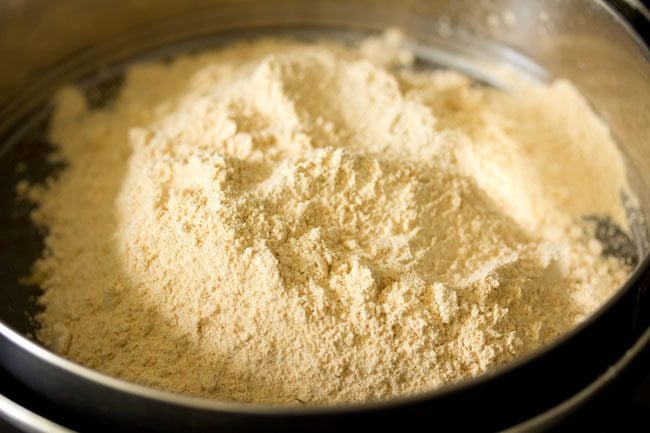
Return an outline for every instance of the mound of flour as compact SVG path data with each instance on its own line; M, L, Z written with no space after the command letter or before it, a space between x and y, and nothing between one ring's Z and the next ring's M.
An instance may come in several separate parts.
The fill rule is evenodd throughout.
M625 186L624 166L607 130L572 86L562 81L509 94L476 85L454 71L418 72L392 65L393 60L412 61L390 37L384 46L370 40L361 51L329 43L260 40L160 64L133 65L116 100L102 109L89 109L81 91L69 88L60 93L50 135L69 165L59 177L30 192L38 207L33 220L49 228L44 256L35 264L34 275L44 289L40 339L55 351L85 365L128 380L176 392L237 401L271 403L332 403L386 398L426 390L478 374L532 350L562 334L604 302L626 278L629 268L615 259L601 257L601 245L589 237L580 219L585 215L606 215L625 226L618 195Z

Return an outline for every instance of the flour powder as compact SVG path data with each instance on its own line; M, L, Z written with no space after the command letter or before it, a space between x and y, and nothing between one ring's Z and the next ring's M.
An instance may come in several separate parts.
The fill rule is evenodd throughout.
M626 278L630 268L614 258L606 258L582 221L585 215L603 215L626 227L618 196L625 187L625 168L607 129L569 82L527 86L512 95L478 85L457 72L416 72L407 67L413 56L398 47L399 39L393 31L385 40L368 40L358 50L328 42L304 43L286 40L243 42L218 51L178 58L170 63L138 64L129 69L117 99L102 109L89 109L82 92L72 87L60 91L49 134L68 166L55 180L29 190L38 207L32 218L49 229L44 256L34 265L34 277L43 288L40 340L59 354L113 376L170 391L217 399L278 404L321 404L383 399L431 389L478 374L529 352L567 331L611 296Z

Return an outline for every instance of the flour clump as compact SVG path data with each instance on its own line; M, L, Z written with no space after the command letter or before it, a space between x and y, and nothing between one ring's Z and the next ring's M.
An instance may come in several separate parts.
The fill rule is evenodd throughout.
M431 389L480 373L534 350L571 328L611 296L625 279L630 267L615 258L602 258L581 220L584 215L606 215L625 228L619 193L626 187L623 163L608 132L574 88L566 82L527 87L511 94L477 85L458 72L416 72L403 65L413 60L402 50L395 50L399 67L393 69L390 56L375 57L331 42L306 43L283 40L258 40L172 61L132 66L116 99L103 108L89 109L82 93L73 87L60 92L49 135L68 166L57 179L31 192L38 206L33 219L49 229L46 252L33 268L43 288L40 339L58 353L110 375L171 391L217 399L278 404L320 404L383 399Z

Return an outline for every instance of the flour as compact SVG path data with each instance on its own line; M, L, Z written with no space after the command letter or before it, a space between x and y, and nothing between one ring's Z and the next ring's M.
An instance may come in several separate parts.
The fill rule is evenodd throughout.
M169 64L133 65L116 100L106 108L89 110L80 91L71 87L60 92L50 134L69 167L48 185L30 191L38 206L33 219L49 228L45 253L33 270L43 288L40 339L59 354L111 375L174 392L227 400L281 404L352 402L388 398L432 389L482 372L536 349L571 328L611 296L628 275L629 267L612 258L603 258L581 222L584 214L608 215L625 228L625 218L617 197L625 186L624 166L607 130L571 85L561 81L508 94L475 85L454 71L416 72L390 65L412 63L393 33L388 39L392 55L377 55L377 40L366 42L362 51L333 44L267 40L239 44L214 52L180 58Z

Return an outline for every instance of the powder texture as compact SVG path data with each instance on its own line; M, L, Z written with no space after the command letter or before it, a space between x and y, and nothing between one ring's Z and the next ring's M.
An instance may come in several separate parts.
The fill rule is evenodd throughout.
M374 39L359 50L334 44L263 40L178 59L168 64L140 64L129 69L118 97L108 106L90 110L82 93L71 87L60 92L49 135L69 165L58 177L30 194L39 205L33 219L49 228L44 256L35 265L35 276L43 287L40 340L58 353L107 374L170 391L227 400L281 404L349 402L387 398L435 388L483 372L539 347L571 328L611 296L628 275L628 267L614 258L601 257L601 244L589 237L582 219L585 215L606 215L626 227L618 196L625 185L625 169L608 131L568 82L526 87L512 95L473 84L468 78L450 71L416 72L394 64L412 62L392 36L386 42L397 56L387 56Z

